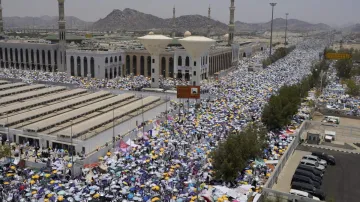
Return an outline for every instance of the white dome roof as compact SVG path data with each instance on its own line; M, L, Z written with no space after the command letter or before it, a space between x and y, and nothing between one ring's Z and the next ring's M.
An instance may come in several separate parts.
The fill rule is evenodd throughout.
M191 36L191 32L187 31L184 33L184 37L188 37Z
M224 40L227 41L228 41L229 37L229 34L225 34L223 37Z
M150 35L154 35L154 32L151 31L147 34Z

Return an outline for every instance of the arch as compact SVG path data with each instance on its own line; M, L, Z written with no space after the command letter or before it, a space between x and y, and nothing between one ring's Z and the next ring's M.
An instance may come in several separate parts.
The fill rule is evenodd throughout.
M25 52L25 59L26 63L29 63L29 56L28 49L26 49Z
M259 49L262 51L265 49L262 47Z
M54 64L57 65L57 50L55 50L54 53Z
M187 55L185 62L185 66L190 66L190 59Z
M13 62L13 52L11 47L10 50L10 61Z
M113 63L113 57L110 57L110 63Z
M126 57L126 71L125 75L129 75L130 73L130 57L128 54Z
M87 57L85 57L83 58L84 68L83 66L84 70L84 77L87 77L88 75L88 62Z
M91 57L90 62L90 66L91 78L95 78L95 66L94 59L95 58Z
M206 64L208 64L208 55L206 55L206 59L205 60Z
M6 47L5 49L5 58L4 59L5 63L5 67L8 68L8 52Z
M0 47L0 56L1 64L1 68L4 68L4 64L3 55L3 49L4 48Z
M117 76L117 69L118 68L114 67L114 72L113 77L116 78Z
M188 81L190 80L190 75L189 70L185 70L185 80Z
M18 53L18 49L15 49L15 62L18 63L19 62L19 58L18 55L19 57Z
M110 67L109 72L109 79L112 79L113 77L112 67L111 69Z
M81 73L81 59L79 55L77 58L77 76L81 77L82 76Z
M42 65L45 65L46 63L46 55L45 50L42 50Z
M117 56L114 57L114 62L117 63Z
M180 79L182 79L182 71L180 70L178 70L177 74L177 78Z
M244 52L243 55L243 57L246 57L246 52Z
M23 63L24 61L23 53L23 49L20 49L20 62Z
M123 61L122 60L122 56L119 56L119 62Z
M32 48L31 50L31 55L30 59L31 57L31 62L34 64L35 63L34 58L34 52Z
M75 57L71 56L70 61L71 72L71 76L75 76L75 71L74 62L74 58Z
M161 74L165 79L166 75L166 58L164 57L162 57L161 62Z
M105 60L105 64L108 64L108 57L106 57Z
M48 55L47 53L48 59L48 64L51 65L51 61L52 63L51 58L51 52L52 51L48 50Z
M169 75L168 76L172 78L174 78L174 61L172 57L170 57L169 60Z
M121 76L121 65L119 65L118 70L118 76Z
M108 71L109 70L105 69L105 79L108 79Z
M138 72L137 71L137 56L133 55L132 60L133 64L132 68L132 72L134 75L138 75L140 73Z
M147 59L147 74L150 78L151 74L151 56L148 56Z
M140 73L141 75L145 75L145 61L144 56L141 56L140 59Z
M180 55L178 58L178 66L182 66L182 57Z

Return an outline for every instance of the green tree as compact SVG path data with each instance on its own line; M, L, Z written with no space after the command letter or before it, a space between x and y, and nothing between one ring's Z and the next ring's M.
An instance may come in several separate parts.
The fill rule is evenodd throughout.
M220 143L218 147L211 153L211 157L213 160L213 165L215 173L215 178L223 180L227 182L235 180L239 174L247 165L248 160L258 157L266 146L266 138L267 130L260 124L249 124L244 130L239 133L230 134L224 142Z
M353 79L349 79L345 81L346 86L347 84L347 89L346 93L352 96L358 96L360 93L360 86L356 84L356 83Z
M11 155L11 149L9 145L0 145L0 159L7 157L10 157Z
M338 60L335 64L335 69L336 67L338 77L341 78L347 79L351 78L352 66L353 68L352 60L346 59L342 59L344 60Z

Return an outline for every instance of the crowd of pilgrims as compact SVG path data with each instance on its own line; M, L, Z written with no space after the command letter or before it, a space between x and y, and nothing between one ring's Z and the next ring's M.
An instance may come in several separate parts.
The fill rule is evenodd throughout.
M81 176L71 177L72 166L70 159L62 155L52 156L46 167L37 170L28 168L22 168L12 163L5 164L0 167L1 201L49 201L53 202L62 201L131 201L194 202L198 200L205 201L247 201L251 197L258 197L262 187L273 171L274 165L265 162L279 159L293 139L292 135L297 129L284 128L282 131L268 132L268 148L264 150L262 158L258 159L249 159L248 165L238 176L234 182L223 182L213 178L212 161L209 154L229 133L240 130L249 123L258 122L263 108L272 94L276 93L281 86L295 84L310 73L310 69L313 61L318 59L318 53L322 51L326 42L318 39L308 39L299 43L294 51L284 58L269 66L259 71L248 71L247 66L259 62L266 57L267 53L262 52L244 60L235 70L219 80L212 79L202 82L202 88L206 90L216 98L200 100L198 106L193 103L171 102L173 112L164 117L167 121L151 120L153 128L143 133L140 128L136 140L122 140L115 150L111 150L103 157L99 158L99 163L94 166L83 168ZM69 77L62 73L51 73L28 71L2 70L0 77L10 77L28 79L70 83L74 84L85 85L79 78ZM109 82L117 88L132 89L137 86L148 85L148 79L141 76L116 79L111 81L97 80L92 80L93 85L97 87L109 86ZM163 80L164 84L169 85L176 83L168 80Z

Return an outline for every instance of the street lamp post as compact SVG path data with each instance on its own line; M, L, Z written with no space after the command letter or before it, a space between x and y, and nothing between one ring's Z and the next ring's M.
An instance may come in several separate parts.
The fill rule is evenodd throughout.
M285 46L287 46L287 32L288 26L287 28L288 24L288 17L289 13L286 13L286 23L285 36Z
M273 21L274 7L275 7L277 3L270 3L270 4L272 7L272 14L271 25L271 29L270 44L270 58L272 54L272 42L273 28Z
M73 122L71 119L71 140L70 138L71 144L71 150L70 155L71 153L71 172L72 170L71 175L72 178L74 175L74 167L73 152L74 152L73 149L73 134L72 130Z

